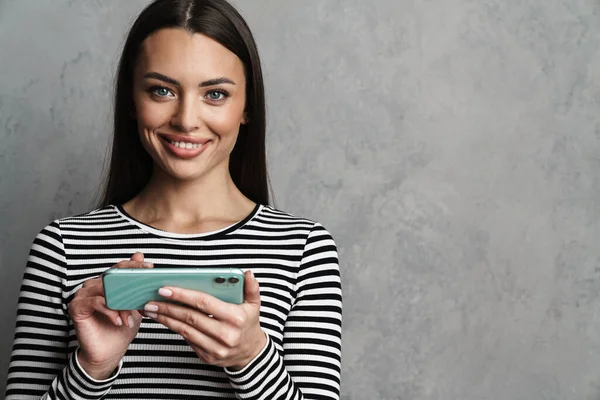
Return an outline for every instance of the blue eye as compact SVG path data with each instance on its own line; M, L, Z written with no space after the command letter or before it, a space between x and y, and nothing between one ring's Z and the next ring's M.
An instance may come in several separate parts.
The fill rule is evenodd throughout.
M167 97L171 94L172 96L172 93L168 88L159 86L155 86L157 87L153 87L150 89L151 93L152 93L160 97Z
M228 98L228 93L222 90L213 90L209 92L208 92L207 96L209 100L213 101L217 101L224 100L227 96Z

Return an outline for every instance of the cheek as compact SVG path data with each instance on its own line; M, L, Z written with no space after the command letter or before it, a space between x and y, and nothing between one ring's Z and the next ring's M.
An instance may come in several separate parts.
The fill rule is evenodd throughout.
M238 132L243 114L243 108L233 104L231 107L220 107L212 109L206 116L205 121L208 127L214 132L221 135L234 135Z
M159 127L168 122L172 113L171 112L170 107L165 104L147 101L139 101L136 108L137 113L138 125L140 129L151 129Z

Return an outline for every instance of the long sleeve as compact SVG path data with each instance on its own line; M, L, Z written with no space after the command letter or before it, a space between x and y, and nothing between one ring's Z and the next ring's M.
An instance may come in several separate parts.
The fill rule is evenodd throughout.
M283 348L279 348L270 337L261 353L241 371L233 372L226 369L229 379L239 398L256 400L289 399L340 399L342 296L337 248L330 234L320 224L315 224L308 236L297 276L296 299L285 323L283 339Z
M13 348L9 366L6 395L6 400L41 399L45 400L100 399L108 392L115 377L102 381L97 381L88 376L78 363L74 351L69 350L70 332L72 328L63 296L66 267L65 253L58 221L55 221L40 232L32 244L22 283L18 305L16 327Z

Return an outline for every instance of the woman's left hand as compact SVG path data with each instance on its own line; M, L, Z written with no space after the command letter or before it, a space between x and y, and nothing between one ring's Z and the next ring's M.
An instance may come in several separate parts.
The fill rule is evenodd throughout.
M260 308L260 294L258 282L250 270L245 272L244 303L239 305L227 303L203 292L174 287L164 287L159 290L159 294L169 299L185 304L190 307L164 302L149 302L145 307L145 315L159 322L182 336L205 363L235 370L240 370L259 354L266 344L267 339L259 324Z

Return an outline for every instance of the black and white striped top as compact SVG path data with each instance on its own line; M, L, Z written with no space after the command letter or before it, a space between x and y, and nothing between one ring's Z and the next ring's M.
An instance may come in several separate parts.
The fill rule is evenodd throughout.
M205 234L175 234L156 229L135 220L119 206L108 206L83 215L56 220L38 234L31 248L19 298L14 344L9 370L6 395L8 400L37 399L202 399L229 398L258 399L339 399L340 385L342 299L337 249L332 237L320 224L284 213L267 206L258 205L245 220L222 230ZM95 381L83 371L73 355L79 345L67 311L69 302L83 282L98 275L120 261L129 259L138 250L157 267L226 266L252 270L260 284L261 300L260 325L269 336L264 350L243 370L236 372L202 363L182 337L150 319L144 319L137 335L129 347L118 372L106 381Z

